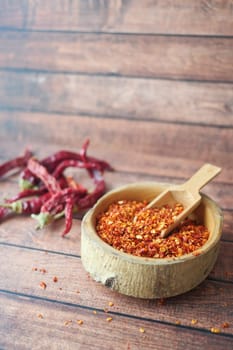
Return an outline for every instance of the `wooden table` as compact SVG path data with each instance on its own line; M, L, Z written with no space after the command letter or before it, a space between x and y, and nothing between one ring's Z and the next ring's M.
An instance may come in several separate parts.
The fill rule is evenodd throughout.
M223 167L221 175L203 190L223 208L224 222L220 253L214 269L202 284L186 294L164 300L142 300L120 295L93 281L83 269L80 257L80 220L75 220L70 234L65 239L60 236L64 223L63 219L41 230L35 230L35 221L29 217L18 216L2 222L0 228L0 349L230 349L233 345L233 235L232 231L233 209L232 195L233 185L233 1L184 1L152 1L44 0L0 0L0 157L3 161L21 154L28 145L40 159L60 149L79 150L84 140L89 137L91 141L89 154L109 161L116 171L105 175L108 190L124 184L147 180L174 183L181 183L190 176L206 161ZM1 179L1 199L17 192L17 176ZM80 171L80 182L84 181L86 175ZM41 282L46 282L47 289L40 288Z

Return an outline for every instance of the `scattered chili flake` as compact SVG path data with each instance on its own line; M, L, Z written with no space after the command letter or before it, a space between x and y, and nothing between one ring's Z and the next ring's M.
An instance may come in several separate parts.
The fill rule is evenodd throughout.
M76 293L79 294L81 292L78 290L76 290Z
M229 304L225 302L223 303L222 304L223 307L227 307L228 305Z
M127 345L127 350L130 350L130 346L131 347L129 342L127 342L126 347Z
M58 279L55 275L53 278L53 282L55 283L58 282Z
M108 304L110 307L114 306L114 304L111 300Z
M178 257L190 253L197 255L201 253L197 250L204 245L208 239L209 235L207 228L194 222L193 220L187 219L167 237L163 238L160 237L161 231L174 222L174 218L180 214L184 208L179 202L172 206L166 205L160 208L145 208L148 203L145 201L120 200L111 204L105 212L98 214L96 222L96 230L101 239L116 249L126 253L141 257L158 258Z
M83 324L83 320L77 320L77 322L80 326L81 325Z
M181 321L180 320L176 320L175 323L176 325L180 325L181 323Z
M95 310L93 310L93 314L97 314L97 311Z
M45 282L41 281L43 282L40 282L40 286L42 289L46 289L47 286Z
M40 313L36 315L38 316L37 317L41 319L45 318L42 316L44 315Z
M166 299L164 298L160 298L157 303L159 305L165 305L166 301Z
M229 328L229 323L228 322L224 322L221 326L223 328Z
M194 325L198 323L198 320L196 319L192 319L191 322L192 325Z
M141 333L145 333L145 329L141 327L140 329L139 327L139 332Z
M72 323L72 320L68 320L64 322L64 325L67 326Z
M107 323L108 322L111 322L113 318L111 317L110 317L106 318Z
M209 330L213 333L216 333L217 334L221 332L221 330L219 328L213 327Z
M48 272L47 271L45 268L41 268L39 271L44 274Z

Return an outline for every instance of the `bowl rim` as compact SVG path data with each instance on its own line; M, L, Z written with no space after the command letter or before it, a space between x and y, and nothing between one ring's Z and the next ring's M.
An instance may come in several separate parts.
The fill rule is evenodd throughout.
M108 253L113 255L128 262L143 265L154 265L156 266L161 265L161 266L165 265L182 263L182 262L195 259L205 254L215 246L220 240L222 234L223 216L221 208L217 204L214 200L213 200L207 195L200 192L203 201L207 203L211 206L214 211L213 215L217 218L217 224L214 229L206 243L204 245L193 252L178 257L158 258L140 257L120 251L114 248L102 240L97 233L94 226L93 219L93 215L98 207L103 203L110 197L116 193L116 194L130 188L131 190L137 187L147 187L151 186L165 188L166 188L175 184L156 182L143 181L145 182L136 182L117 187L105 193L96 203L85 215L82 220L81 227L81 231L83 235L86 230L89 230L89 234L93 240L94 244L108 252ZM194 252L198 252L195 255Z

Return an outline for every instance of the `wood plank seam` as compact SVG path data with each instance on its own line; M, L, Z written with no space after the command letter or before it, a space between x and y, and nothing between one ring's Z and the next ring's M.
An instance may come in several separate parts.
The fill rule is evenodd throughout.
M169 37L177 37L198 38L202 38L213 39L217 38L222 39L232 39L233 37L232 35L210 34L201 34L175 33L177 34L171 33L167 33L159 32L155 33L149 32L132 32L106 31L102 30L98 31L92 30L89 31L85 30L65 30L45 29L41 29L23 28L11 26L0 26L0 30L6 32L18 32L29 33L33 32L38 33L47 33L70 34L91 34L102 35L100 34L109 35L118 35L141 36L152 36L158 37L156 36Z
M0 72L9 72L19 74L35 74L33 73L39 74L58 75L62 75L88 77L97 77L116 78L120 79L121 78L126 78L130 80L143 80L156 81L158 80L176 82L200 83L203 84L224 84L231 85L233 84L233 80L229 80L213 79L213 80L193 78L177 78L162 76L156 75L158 76L151 77L140 75L131 75L111 72L91 73L79 71L58 70L44 69L36 69L23 67L21 68L13 67L9 67L0 67Z
M14 244L6 242L0 242L0 246L2 246L14 248L19 248L31 251L35 251L47 253L54 255L60 255L70 257L79 260L82 258L80 257L82 256L73 254L62 252L61 252L54 250L49 250L41 248L37 248L23 245L18 244ZM215 278L210 276L212 275L210 275L205 279L209 280L222 283L233 284L233 281L225 280L221 278ZM229 243L231 244L232 242L230 241Z
M103 119L120 120L125 120L131 122L143 122L164 124L171 125L177 125L197 126L209 128L220 129L229 129L229 130L233 129L233 125L215 124L207 123L193 122L183 121L175 120L177 121L169 120L165 120L157 118L147 118L149 117L133 119L131 116L121 116L111 115L100 113L101 114L88 112L78 111L78 110L74 112L70 111L68 113L58 110L51 110L32 107L28 108L24 108L19 106L15 107L9 105L5 105L1 104L0 107L0 111L11 112L29 112L33 114L41 113L45 113L51 115L60 115L68 118L70 116L78 116L83 118L90 117L94 117ZM44 117L46 120L46 115Z
M0 289L0 293L3 294L8 294L13 296L14 297L20 297L42 301L48 303L53 303L70 307L83 309L87 310L94 311L94 310L103 314L105 314L104 310L99 308L96 308L89 306L63 301L49 298L23 293ZM178 324L161 320L158 320L150 318L144 317L140 317L135 315L114 311L108 311L108 315L118 316L138 320L149 322L157 324L160 324L172 327L179 327L185 329L194 331L207 333L210 334L210 331L204 328L194 327L186 325ZM218 336L233 338L233 334L227 333L219 333Z

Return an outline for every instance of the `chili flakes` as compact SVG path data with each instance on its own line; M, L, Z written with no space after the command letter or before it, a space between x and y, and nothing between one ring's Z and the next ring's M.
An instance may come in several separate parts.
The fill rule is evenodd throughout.
M45 282L41 281L40 283L40 287L43 289L46 289L47 286Z
M184 210L182 204L176 203L173 207L166 205L160 208L145 208L148 203L145 201L137 201L121 200L111 204L107 210L97 216L96 225L96 230L101 239L113 247L123 252L137 256L153 258L161 258L178 257L195 251L205 244L208 239L209 235L208 229L202 225L196 224L193 220L187 219L175 230L166 238L160 238L161 231L173 223L175 218Z

